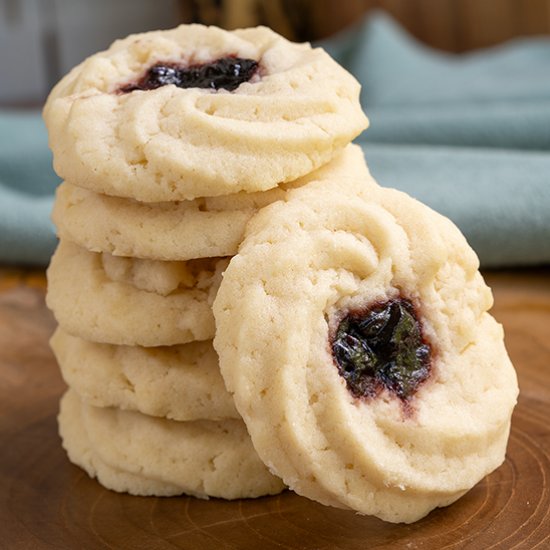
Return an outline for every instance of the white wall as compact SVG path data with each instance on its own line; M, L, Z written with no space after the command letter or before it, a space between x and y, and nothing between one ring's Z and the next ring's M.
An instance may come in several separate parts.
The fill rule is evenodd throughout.
M54 83L71 68L89 55L107 47L114 40L134 32L173 27L178 24L178 0L0 0L0 104L12 104L41 103Z

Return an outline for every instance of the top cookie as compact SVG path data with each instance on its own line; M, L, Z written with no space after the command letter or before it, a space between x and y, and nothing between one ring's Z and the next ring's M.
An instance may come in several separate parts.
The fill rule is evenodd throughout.
M503 461L517 390L516 376L504 347L502 329L487 312L493 299L478 270L478 260L454 224L401 192L371 185L323 181L289 192L285 199L263 208L247 225L246 238L227 268L215 300L216 336L214 341L224 379L262 460L296 492L326 504L346 507L393 522L414 522L436 507L452 503Z
M369 124L358 101L360 86L356 80L321 49L290 42L268 29L261 27L230 32L200 25L183 25L172 30L133 35L115 42L109 49L92 56L71 71L51 92L44 110L56 172L69 182L102 193L150 202L186 200L204 196L216 196L243 191L262 191L301 177L327 162Z

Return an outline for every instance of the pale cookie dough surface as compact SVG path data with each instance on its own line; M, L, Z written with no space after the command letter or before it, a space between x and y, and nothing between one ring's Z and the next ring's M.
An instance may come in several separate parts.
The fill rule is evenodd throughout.
M101 263L106 276L112 281L125 283L133 286L137 289L166 296L175 292L181 288L191 288L196 285L204 287L204 277L209 277L208 273L216 262L209 259L191 262L161 261L114 256L104 252L101 256Z
M354 176L363 178L375 184L368 172L361 147L349 144L334 160L304 177L267 191L252 193L243 193L178 202L146 203L96 193L64 182L58 189L53 214L60 238L70 240L89 250L123 256L164 260L184 260L203 257L231 256L237 253L239 243L243 238L246 224L258 209L284 197L288 190L302 186L316 180Z
M107 50L92 56L71 71L51 92L44 111L56 171L65 180L97 192L151 202L182 200L247 191L263 191L305 175L329 161L367 126L368 122L359 105L359 83L320 48L313 49L307 44L294 44L263 27L228 32L217 28L198 25L183 25L175 29L136 35L117 41ZM183 89L170 84L153 90L119 93L120 88L137 80L151 67L159 62L180 63L187 66L208 63L227 56L254 59L260 63L256 76L232 92L193 88Z
M225 387L219 369L218 358L211 341L197 342L176 346L148 348L136 346L118 346L91 342L72 336L58 327L50 342L65 381L74 390L89 404L101 407L115 407L126 410L136 410L144 414L182 421L205 419L239 418L232 399Z
M257 497L281 492L284 488L282 481L271 475L255 453L245 427L241 420L179 422L151 417L139 413L108 408L97 408L83 402L73 390L69 390L60 401L59 431L70 460L82 468L107 488L136 495L172 496L184 493L202 498L215 497L230 499Z
M226 271L214 304L217 330L215 344L224 378L262 460L296 492L325 504L348 508L393 522L413 522L434 508L450 504L503 462L517 391L516 375L504 347L502 329L487 312L493 300L478 271L478 259L453 223L402 193L390 189L347 186L346 192L323 183L291 192L286 202L265 207L248 225L246 239ZM331 334L343 316L401 296L415 304L424 335L432 348L431 375L407 401L386 389L373 397L353 397L332 356Z
M213 338L215 329L211 306L221 279L221 274L228 261L224 259L207 259L190 261L184 267L169 263L142 260L138 262L127 258L111 258L105 263L106 255L90 252L68 241L61 241L47 272L48 282L47 305L53 312L60 326L69 333L91 341L121 345L159 346L172 345Z

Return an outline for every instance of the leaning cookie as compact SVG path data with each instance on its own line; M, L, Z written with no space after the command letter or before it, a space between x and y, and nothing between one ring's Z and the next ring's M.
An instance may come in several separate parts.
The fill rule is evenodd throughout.
M349 144L335 159L307 176L268 191L252 193L243 192L225 196L205 198L179 202L147 203L95 193L65 182L58 188L53 213L53 219L61 239L68 239L89 250L117 255L162 260L185 260L203 257L231 256L237 253L238 247L243 238L246 224L258 209L284 197L288 189L297 188L315 180L334 179L352 175L375 183L368 173L361 147Z
M60 435L70 460L82 468L107 488L136 495L172 496L184 493L202 498L215 497L229 499L252 498L281 492L284 488L281 480L273 476L261 462L254 450L244 424L239 420L179 422L151 417L136 412L122 411L111 408L97 408L83 402L74 391L69 390L62 399L58 418Z
M268 206L255 216L247 228L247 237L227 269L214 304L217 329L215 344L224 378L262 460L296 492L325 504L348 508L393 522L413 522L434 508L450 504L503 462L510 426L510 419L518 392L516 376L504 347L502 328L487 312L493 300L478 271L478 260L455 225L401 192L382 188L364 190L361 182L342 188L340 181L337 192L327 182L290 192L287 201Z
M136 346L118 346L85 341L58 328L50 341L64 380L73 389L89 404L100 407L114 407L126 410L136 410L144 414L182 421L205 419L239 418L232 399L226 390L220 373L218 359L211 341L197 342L176 346L148 348Z
M215 329L211 306L227 261L223 259L208 259L185 262L159 262L116 257L89 252L68 241L61 241L47 272L48 283L47 304L54 314L60 326L69 333L90 341L122 345L157 346L172 345L213 338Z
M368 122L360 107L358 82L321 49L290 42L264 27L228 32L214 27L183 25L175 29L135 35L115 42L109 49L92 56L71 71L51 92L44 110L56 171L63 179L97 192L151 202L183 200L248 191L263 191L305 175L329 161L367 126Z

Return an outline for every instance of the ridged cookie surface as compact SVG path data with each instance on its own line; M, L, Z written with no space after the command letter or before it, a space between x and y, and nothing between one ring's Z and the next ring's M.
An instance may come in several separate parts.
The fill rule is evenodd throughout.
M82 468L107 488L136 495L172 496L184 493L202 498L215 497L230 499L257 497L281 492L284 488L282 481L270 474L255 452L243 423L239 420L179 422L151 417L139 413L108 408L97 408L83 402L74 391L69 390L62 399L58 418L60 435L70 460Z
M181 421L205 419L239 418L232 399L226 390L219 369L218 358L211 341L197 342L176 346L145 348L137 346L119 346L90 342L71 335L58 327L50 342L65 381L74 390L89 404L101 407L114 407L126 410L136 410L145 414Z
M336 158L321 168L302 178L267 191L252 193L243 192L230 195L177 202L145 203L96 193L64 182L58 189L53 214L53 219L61 238L70 240L89 250L123 256L164 260L185 260L204 257L228 256L235 255L243 238L246 224L258 209L284 197L287 190L305 185L314 180L353 175L359 177L370 178L360 146L348 145Z
M269 29L261 27L230 32L199 25L183 25L175 29L135 35L115 42L109 49L92 56L71 71L52 91L45 107L44 114L57 173L71 183L102 193L152 202L182 200L247 191L263 191L305 175L329 161L367 126L367 120L359 105L359 83L321 49L289 42ZM132 89L160 64L169 71L175 67L190 71L223 60L237 58L258 64L250 79L233 90L165 85L146 90Z
M487 313L493 298L478 271L478 260L456 227L448 220L399 191L364 186L361 182L341 188L322 182L289 193L287 200L264 208L251 221L239 253L230 261L214 304L217 329L215 344L224 378L262 460L296 492L325 504L348 508L394 522L413 522L435 508L453 502L503 462L517 390L516 376L504 347L502 327Z
M181 344L198 340L213 339L215 329L211 306L227 261L223 259L211 259L197 260L185 263L123 258L90 252L68 241L61 241L47 272L48 283L47 304L54 314L60 326L69 333L91 341L121 345L159 346Z

